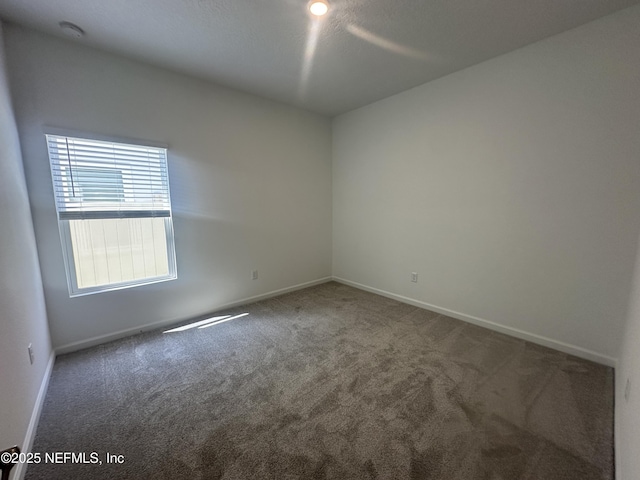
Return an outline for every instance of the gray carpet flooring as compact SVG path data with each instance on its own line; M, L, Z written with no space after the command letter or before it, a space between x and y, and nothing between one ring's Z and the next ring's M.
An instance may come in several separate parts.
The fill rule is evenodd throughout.
M600 480L613 478L612 436L613 371L609 368L334 282L226 311L228 315L249 314L211 327L173 333L149 332L57 358L32 452L73 452L96 453L102 464L44 463L29 466L26 479L373 479ZM124 463L106 464L106 453L124 456Z

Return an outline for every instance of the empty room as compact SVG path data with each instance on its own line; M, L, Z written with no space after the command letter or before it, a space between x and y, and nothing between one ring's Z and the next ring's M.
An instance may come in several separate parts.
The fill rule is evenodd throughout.
M394 0L108 0L0 0L0 468L2 480L133 479L225 479L640 480L640 0Z

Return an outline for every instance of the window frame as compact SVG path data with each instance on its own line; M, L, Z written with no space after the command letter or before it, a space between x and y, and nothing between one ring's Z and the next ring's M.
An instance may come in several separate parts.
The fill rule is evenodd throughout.
M173 222L173 216L171 206L170 185L167 183L167 192L169 196L169 216L164 217L164 223L167 254L168 274L154 277L146 277L141 279L118 282L82 288L78 286L76 271L76 263L73 251L73 246L71 235L70 219L61 219L55 199L55 185L52 177L52 192L54 196L54 206L56 212L68 289L71 298L159 283L177 279L177 268ZM156 148L165 150L165 158L167 170L167 182L169 177L168 156L168 146L155 142L120 137L106 136L77 131L48 127L43 130L47 151L47 159L50 170L52 165L49 155L47 135L78 138L84 140L106 142ZM142 217L129 217L133 218L144 218Z

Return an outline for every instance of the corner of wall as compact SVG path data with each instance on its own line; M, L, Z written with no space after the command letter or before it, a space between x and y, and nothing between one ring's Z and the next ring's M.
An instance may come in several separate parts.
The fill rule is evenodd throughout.
M0 433L0 449L18 444L23 451L28 451L31 447L55 357L51 345L41 276L22 159L22 155L9 87L4 46L3 24L0 22L0 204L4 206L0 212L0 223L11 227L0 229L0 283L4 286L0 291L0 317L3 323L0 338L0 384L12 386L0 390L0 403L2 407L2 429ZM30 359L27 350L28 345L33 348L34 358ZM22 473L17 473L13 478L21 478Z

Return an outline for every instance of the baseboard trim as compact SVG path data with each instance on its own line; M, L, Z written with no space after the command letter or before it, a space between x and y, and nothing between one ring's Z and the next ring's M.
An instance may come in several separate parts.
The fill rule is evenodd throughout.
M129 336L147 331L170 326L187 321L190 318L178 318L154 322L118 331L63 345L55 348L56 355L68 353L91 347ZM255 302L298 290L310 287L331 281L333 277L329 276L318 279L279 289L262 294L244 298L217 306L212 311L207 313L206 315L212 315L222 310ZM205 315L201 316L205 319Z
M334 281L389 298L455 318L470 323L566 353L615 368L617 363L617 359L584 348L512 327L507 326L488 320L441 307L408 297L335 276L330 276L257 295L244 298L217 306L210 314L214 314L222 310L263 300L294 291L325 283L330 281ZM55 354L58 355L83 349L143 332L177 324L190 319L184 318L178 318L154 322L64 345L55 349Z
M619 413L624 396L624 391L618 391L623 384L622 369L616 367L614 374L614 402L613 413L614 423L613 427L614 471L614 480L623 480L620 454L621 450L620 443L620 423Z
M515 328L507 326L488 320L434 305L421 301L362 284L339 277L334 276L332 280L346 285L383 296L408 304L442 314L473 324L483 327L521 339L525 340L591 361L615 368L617 363L617 359L587 349Z
M38 424L44 403L55 359L55 352L52 351L47 364L46 368L39 390L24 440L21 446L21 451L26 452L30 452L32 448ZM22 480L26 472L27 463L18 463L12 473L14 480Z

